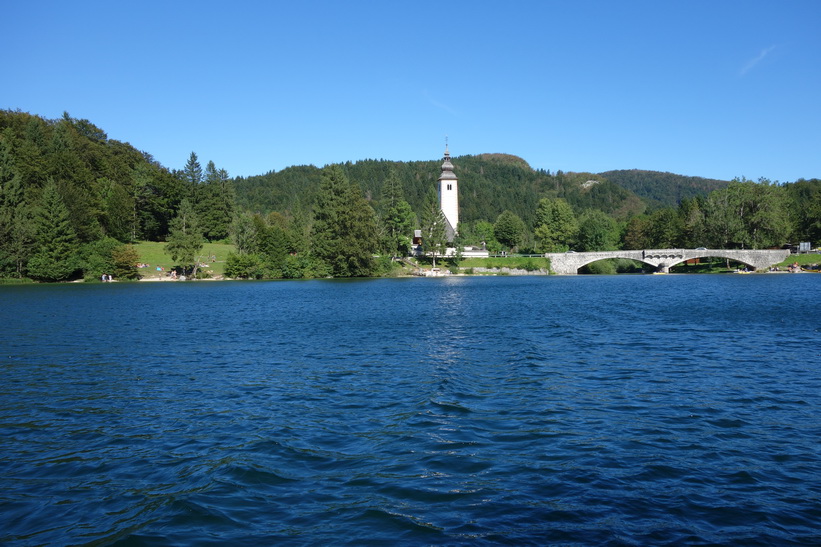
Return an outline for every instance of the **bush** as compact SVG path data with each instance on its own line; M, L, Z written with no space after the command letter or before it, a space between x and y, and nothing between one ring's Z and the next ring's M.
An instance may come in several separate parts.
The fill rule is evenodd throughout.
M226 259L225 270L225 274L227 277L243 279L260 279L263 275L263 265L259 256L255 254L247 254L241 255L230 252Z
M615 264L616 271L619 273L639 273L643 272L644 266L641 262L629 259L613 259Z
M111 255L113 266L113 275L119 279L137 279L139 276L137 268L137 264L139 261L139 255L133 245L121 245L111 250Z
M609 260L601 260L594 262L587 265L581 269L582 273L598 275L612 275L617 273L615 264Z
M100 281L103 274L109 274L114 275L116 269L113 254L115 250L123 245L117 240L112 238L105 238L82 245L80 252L80 260L85 280L90 281Z

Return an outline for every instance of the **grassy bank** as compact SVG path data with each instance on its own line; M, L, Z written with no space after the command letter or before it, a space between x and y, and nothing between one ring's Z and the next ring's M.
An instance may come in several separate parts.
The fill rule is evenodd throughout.
M461 260L458 265L459 270L463 270L473 268L506 268L533 271L541 269L548 269L550 265L549 259L542 257L513 257L468 258ZM449 260L445 262L449 265Z
M156 269L158 266L164 268L166 273L177 265L164 250L165 242L141 242L133 245L139 256L139 261L148 265L150 267L138 270L143 277L157 277L159 273ZM213 276L220 276L224 274L225 261L229 253L234 251L235 247L229 244L217 243L206 243L200 253L201 263L209 265L201 269ZM215 262L209 259L215 257Z
M815 253L808 253L806 254L793 254L788 257L788 259L777 265L785 268L797 262L802 267L821 264L821 254Z

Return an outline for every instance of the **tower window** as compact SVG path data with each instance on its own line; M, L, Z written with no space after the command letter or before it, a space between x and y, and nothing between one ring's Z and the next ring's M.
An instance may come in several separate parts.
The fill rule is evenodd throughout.
M452 190L452 186L451 184L447 184L447 190Z

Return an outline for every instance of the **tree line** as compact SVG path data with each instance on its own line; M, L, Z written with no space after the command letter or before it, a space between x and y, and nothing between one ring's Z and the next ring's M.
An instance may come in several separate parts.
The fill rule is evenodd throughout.
M679 206L660 208L648 213L632 215L620 220L593 210L577 212L563 199L541 199L538 206L534 238L539 251L558 252L569 250L594 251L630 249L694 248L703 247L721 249L755 249L780 248L792 242L805 241L818 242L821 235L821 179L803 180L788 184L777 184L765 179L752 181L741 178L731 181L728 185L709 194L681 200Z
M426 251L435 259L445 251L444 221L435 188L442 161L404 162L370 160L327 166L296 166L254 177L234 178L209 160L204 168L193 151L180 171L163 167L149 154L110 138L91 122L69 116L50 121L24 112L0 110L0 276L50 281L97 277L107 272L122 278L137 277L137 256L130 242L165 241L166 251L186 273L196 275L197 257L205 241L226 241L236 246L225 267L231 277L278 278L379 275L391 269L391 258L408 255L414 230L421 230ZM783 184L742 179L727 183L661 173L654 188L652 172L637 171L635 181L627 181L631 172L611 172L612 180L601 174L536 171L515 155L487 155L454 157L453 161L459 181L461 220L456 246L482 245L492 251L547 252L679 247L764 248L800 241L817 242L821 236L821 181L815 179Z

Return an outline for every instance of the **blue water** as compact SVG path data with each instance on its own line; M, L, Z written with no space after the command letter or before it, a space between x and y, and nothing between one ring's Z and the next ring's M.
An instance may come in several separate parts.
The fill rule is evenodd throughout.
M366 544L431 545L638 545L655 544L808 545L821 543L821 275L752 275L512 277L284 282L160 283L0 287L0 543L8 545Z

